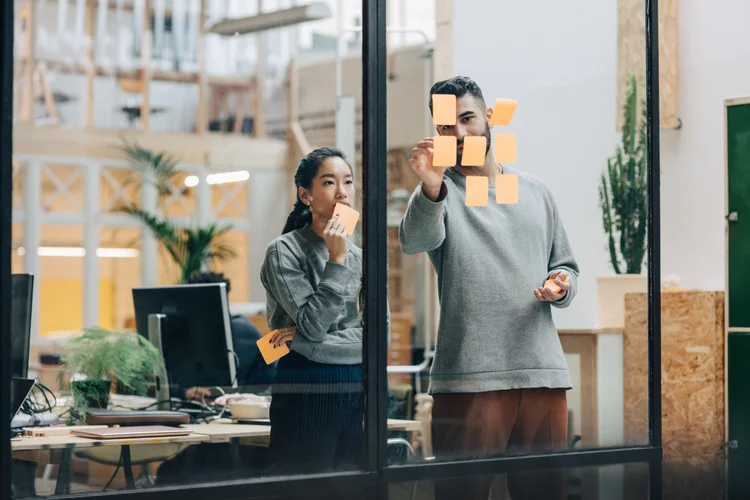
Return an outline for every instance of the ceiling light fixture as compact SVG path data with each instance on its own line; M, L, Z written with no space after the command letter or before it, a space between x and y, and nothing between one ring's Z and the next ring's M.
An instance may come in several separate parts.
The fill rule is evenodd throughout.
M85 249L81 247L39 247L36 254L41 257L73 257L80 258L86 255ZM96 252L97 257L102 258L135 258L139 256L139 250L130 248L98 248ZM26 252L24 247L18 247L17 250L18 255L23 256Z
M247 181L250 177L250 173L244 169L240 171L233 171L206 175L206 181L209 185L233 183ZM186 187L194 187L198 185L200 181L198 176L193 175L186 177L184 183Z
M206 32L226 36L235 36L255 33L312 21L331 18L332 14L328 5L322 2L315 2L307 5L291 7L287 9L264 13L253 16L238 18L229 18L220 20L207 25Z

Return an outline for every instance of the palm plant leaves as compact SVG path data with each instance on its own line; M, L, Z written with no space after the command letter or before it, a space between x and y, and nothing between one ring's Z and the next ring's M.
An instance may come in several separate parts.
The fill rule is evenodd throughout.
M216 260L221 261L236 257L236 253L229 243L221 241L221 237L230 231L232 227L213 224L204 227L190 228L181 228L176 226L169 220L149 213L133 205L121 207L120 211L136 218L144 224L164 247L172 259L181 269L180 283L186 283L194 272L200 271L210 263Z
M175 157L165 152L154 152L148 149L142 148L136 140L131 141L123 137L122 140L123 144L118 148L124 156L129 166L141 173L144 182L150 182L156 186L160 197L170 193L173 185L173 179L179 172L177 168L179 164L179 160Z

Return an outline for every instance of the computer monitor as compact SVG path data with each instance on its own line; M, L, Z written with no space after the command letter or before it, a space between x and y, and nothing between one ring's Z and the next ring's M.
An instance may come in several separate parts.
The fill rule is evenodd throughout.
M186 389L192 387L237 387L236 362L233 346L226 288L224 283L133 288L133 296L137 330L140 335L150 339L163 354L169 385ZM160 335L149 335L149 323L158 327ZM159 315L159 321L153 320Z
M30 274L12 274L11 279L11 364L12 377L21 378L26 378L28 373L30 336L32 316L33 292L34 276Z

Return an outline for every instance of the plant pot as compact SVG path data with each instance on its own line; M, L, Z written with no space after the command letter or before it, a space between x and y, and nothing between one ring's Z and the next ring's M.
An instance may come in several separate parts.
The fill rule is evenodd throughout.
M94 408L106 409L109 403L112 382L108 380L85 380L81 381L72 381L72 389L75 405L78 408L84 409L89 407Z
M644 274L626 274L622 275L617 275L597 277L598 328L603 329L609 329L620 330L624 329L625 316L624 305L624 296L628 293L646 293L648 289L648 276Z

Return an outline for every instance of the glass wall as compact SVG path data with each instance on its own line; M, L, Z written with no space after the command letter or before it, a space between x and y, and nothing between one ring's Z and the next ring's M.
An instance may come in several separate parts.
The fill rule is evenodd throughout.
M3 110L4 217L3 326L4 386L10 386L8 453L12 498L153 494L242 498L320 496L391 498L522 497L529 488L567 498L608 498L621 495L628 476L652 496L661 471L643 475L644 463L661 457L659 383L659 295L647 294L649 279L659 284L658 209L651 167L658 169L658 130L646 129L655 101L646 102L648 47L623 41L646 38L644 11L632 18L611 3L581 6L546 2L543 17L536 6L421 0L299 2L295 0L146 0L122 1L14 0L3 28L12 26L13 50L5 50Z
M438 36L433 47L415 46L412 63L398 50L392 56L389 101L402 100L388 112L389 267L388 276L394 334L388 360L389 385L394 403L388 412L423 423L418 431L390 436L410 442L392 464L649 444L647 246L648 227L647 128L645 109L646 53L643 44L622 51L617 41L628 33L618 29L618 13L613 2L586 6L583 14L569 3L547 3L540 18L538 4L470 2L437 7ZM414 72L424 72L426 81L409 92L402 87ZM451 39L440 38L440 27L450 27ZM427 56L432 62L423 68L418 62Z

